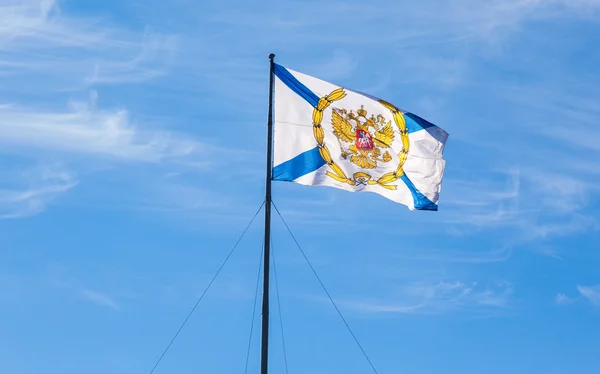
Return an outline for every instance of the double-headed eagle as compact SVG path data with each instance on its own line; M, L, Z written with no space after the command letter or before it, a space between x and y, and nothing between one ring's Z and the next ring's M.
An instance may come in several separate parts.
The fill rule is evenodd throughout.
M385 119L381 114L367 118L367 112L362 105L354 114L353 110L349 112L345 109L334 109L332 116L333 133L338 139L342 153L342 158L347 159L350 155L350 161L363 169L373 169L377 167L377 162L387 163L393 159L387 150L381 155L381 149L390 149L394 138L394 132L392 127L391 120L385 123ZM351 143L347 148L342 143ZM371 133L370 128L375 130L374 134Z

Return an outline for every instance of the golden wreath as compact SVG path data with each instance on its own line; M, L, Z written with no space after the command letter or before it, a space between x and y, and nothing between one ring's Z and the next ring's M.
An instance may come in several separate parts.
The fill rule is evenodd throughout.
M398 154L399 162L397 169L393 172L386 173L377 180L373 180L370 174L363 172L357 172L353 174L351 178L347 177L341 168L334 162L328 149L324 142L324 131L321 125L323 118L323 111L327 108L334 102L342 99L347 96L343 88L338 88L320 99L313 111L313 133L321 156L332 171L327 171L326 175L340 182L352 185L362 184L375 185L379 185L384 188L391 190L397 189L397 185L389 185L401 178L404 174L403 166L407 158L410 145L405 120L402 112L392 104L380 99L379 102L391 112L395 123L399 130L403 147Z

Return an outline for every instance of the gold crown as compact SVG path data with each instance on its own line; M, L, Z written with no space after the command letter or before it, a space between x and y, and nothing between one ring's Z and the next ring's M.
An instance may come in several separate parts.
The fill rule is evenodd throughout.
M357 114L362 117L365 117L365 119L367 115L367 111L364 109L364 105L361 105L361 108L357 110Z
M385 126L386 120L383 115L379 114L375 117L372 113L370 117L371 118L367 118L368 112L364 108L362 104L360 109L356 110L356 115L351 109L349 112L345 109L339 109L338 111L346 121L352 120L356 121L358 126L363 126L368 125L373 126L377 129L382 126Z

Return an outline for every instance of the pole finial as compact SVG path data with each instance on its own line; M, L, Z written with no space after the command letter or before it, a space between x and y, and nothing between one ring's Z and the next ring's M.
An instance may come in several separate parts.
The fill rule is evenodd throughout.
M272 62L274 59L275 55L274 53L270 53L269 56L269 58Z

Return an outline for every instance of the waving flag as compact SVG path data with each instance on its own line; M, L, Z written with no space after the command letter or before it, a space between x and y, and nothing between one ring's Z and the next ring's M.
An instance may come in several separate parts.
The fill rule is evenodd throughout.
M448 133L435 125L386 101L297 72L275 64L274 113L274 165L272 179L278 181L288 181L311 186L328 186L354 192L372 192L407 206L412 210L437 210L445 163L442 156Z

